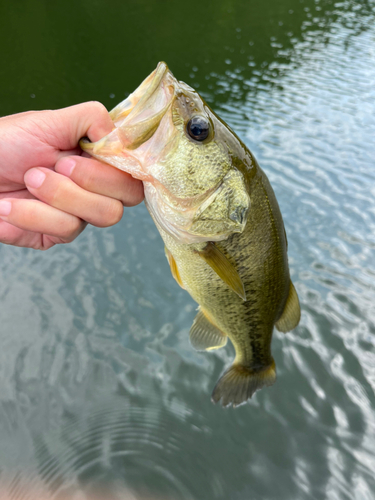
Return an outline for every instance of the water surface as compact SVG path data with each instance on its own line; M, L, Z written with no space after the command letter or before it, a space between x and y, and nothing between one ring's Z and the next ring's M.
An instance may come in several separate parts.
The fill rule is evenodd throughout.
M373 2L275 0L268 2L219 0L201 4L149 1L108 3L101 0L57 3L26 0L1 6L2 64L0 68L1 115L32 109L56 108L95 98L110 108L125 97L163 58L177 77L195 87L248 145L269 177L278 198L288 235L291 275L300 296L303 317L298 329L286 335L275 332L272 347L278 373L277 384L256 394L248 405L226 411L210 402L210 393L220 373L234 356L231 346L211 354L193 352L187 336L197 305L171 278L161 239L143 204L126 210L121 223L104 231L90 227L73 244L53 248L46 253L0 246L0 476L15 498L30 498L21 485L43 485L55 499L67 492L87 496L101 491L119 498L125 488L133 498L266 500L318 499L373 499L375 495L375 305L375 176L374 172L375 96L375 15Z

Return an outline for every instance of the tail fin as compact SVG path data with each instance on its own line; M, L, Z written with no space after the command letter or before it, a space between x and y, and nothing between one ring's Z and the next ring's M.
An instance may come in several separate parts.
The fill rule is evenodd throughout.
M220 401L224 407L232 404L235 407L247 401L253 395L255 391L267 386L271 386L276 381L276 367L273 358L271 364L263 369L259 370L255 370L242 365L233 364L222 376L218 381L212 393L212 400L215 404Z

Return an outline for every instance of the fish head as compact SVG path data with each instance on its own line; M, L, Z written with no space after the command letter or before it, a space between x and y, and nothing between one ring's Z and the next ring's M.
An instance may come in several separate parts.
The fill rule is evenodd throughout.
M111 133L96 143L81 141L81 147L95 157L129 173L144 182L146 205L158 226L182 243L192 243L225 240L230 234L243 231L246 223L250 200L243 172L238 167L238 140L233 133L214 113L194 89L174 77L165 63L160 63L155 71L126 99L110 112L115 127Z

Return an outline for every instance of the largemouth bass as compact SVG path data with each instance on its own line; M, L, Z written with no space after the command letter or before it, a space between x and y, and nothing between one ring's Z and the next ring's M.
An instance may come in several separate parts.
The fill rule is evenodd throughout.
M199 305L198 313L190 330L190 342L196 350L214 350L225 345L229 336L237 353L232 365L224 372L213 390L212 401L235 406L247 401L257 389L272 385L276 378L275 362L271 354L271 341L274 325L279 331L286 332L296 327L300 318L300 308L297 294L290 279L287 256L287 240L280 210L271 185L252 154L235 134L208 106L194 89L174 77L165 63L159 63L158 67L133 93L110 112L115 127L111 133L96 143L82 139L81 148L93 156L126 172L143 181L146 205L163 239L172 274L180 286L188 291Z

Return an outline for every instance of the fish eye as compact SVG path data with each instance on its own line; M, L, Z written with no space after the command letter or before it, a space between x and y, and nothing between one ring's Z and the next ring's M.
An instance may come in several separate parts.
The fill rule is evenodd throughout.
M201 116L195 116L191 118L187 124L187 132L191 138L197 141L204 141L208 137L210 130L210 123L205 117Z

